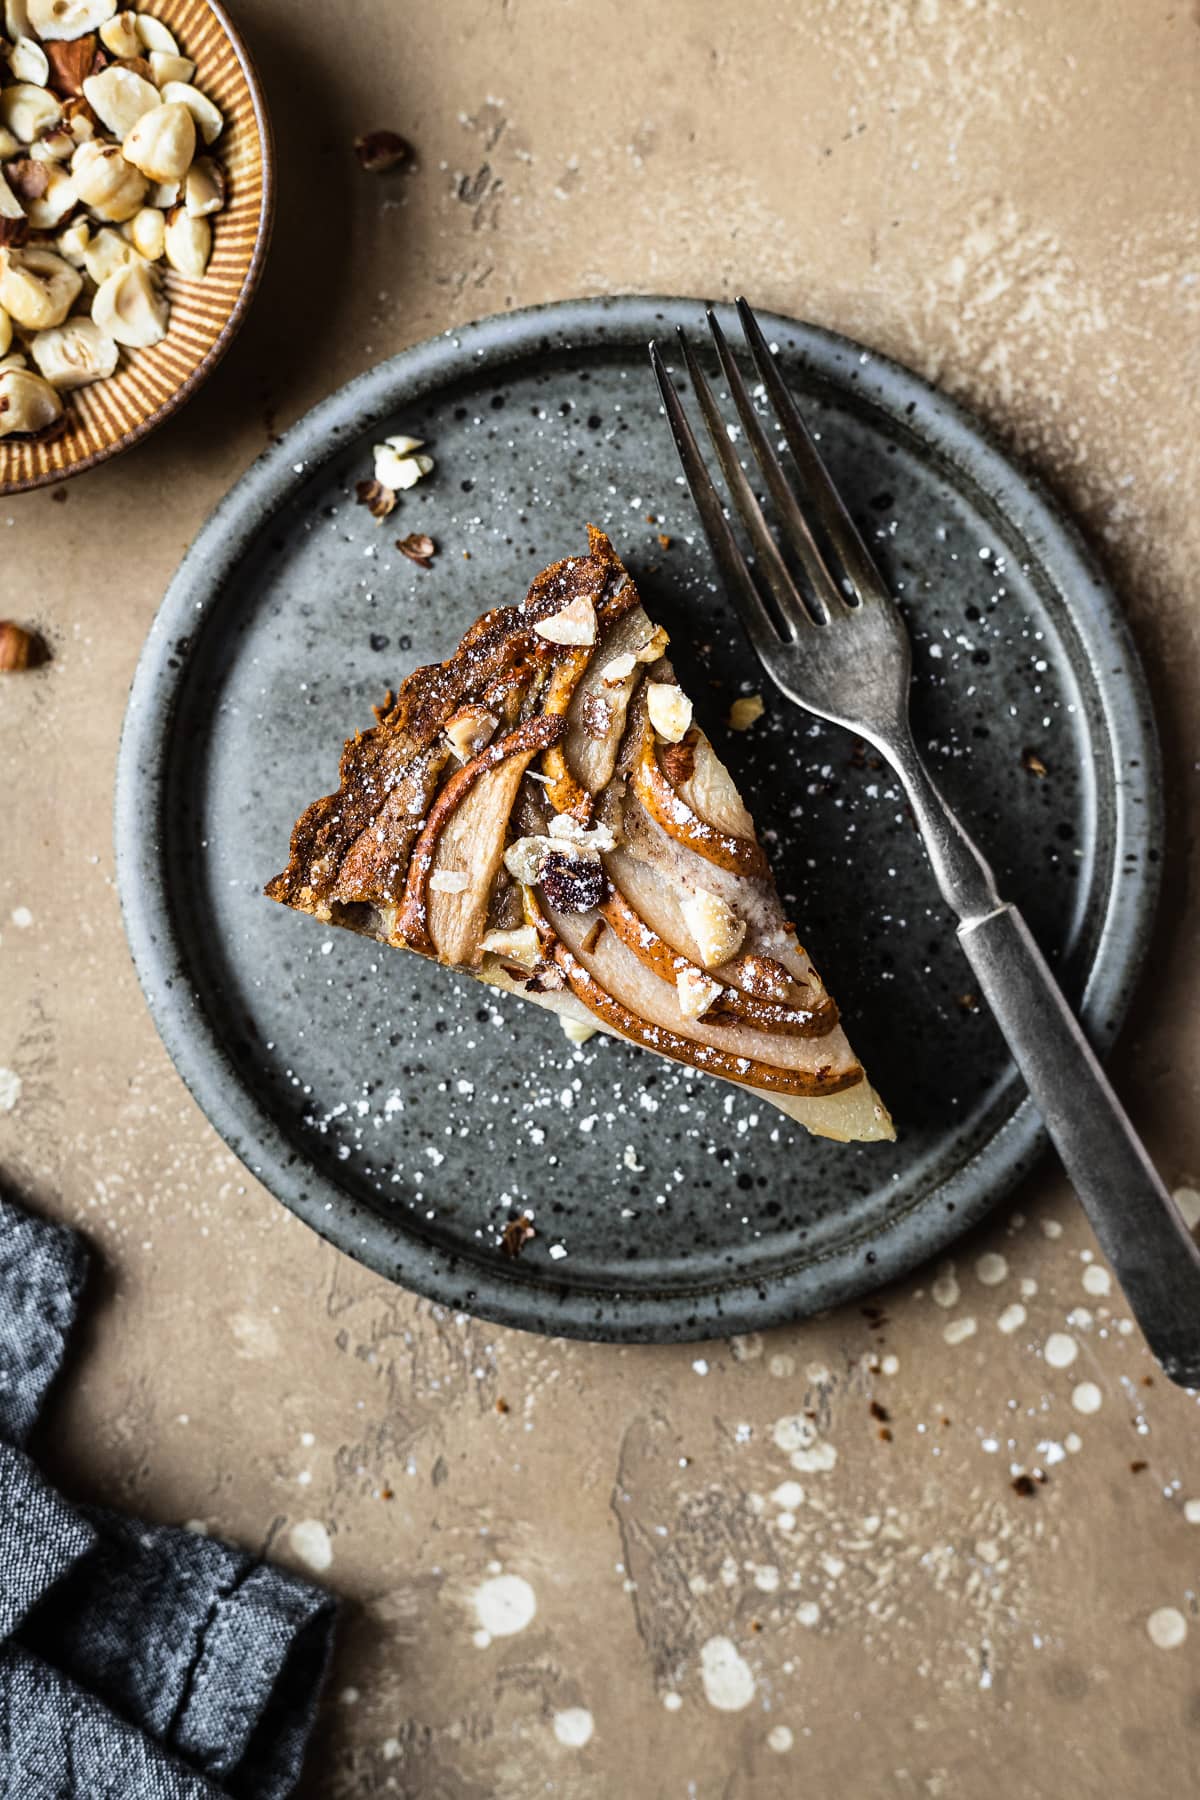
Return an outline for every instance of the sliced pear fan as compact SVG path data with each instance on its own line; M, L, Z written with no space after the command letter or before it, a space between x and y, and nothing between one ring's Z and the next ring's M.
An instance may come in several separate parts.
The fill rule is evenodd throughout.
M311 805L294 827L289 867L267 886L271 898L396 946L418 951L554 1010L580 1039L596 1028L760 1094L817 1134L870 1141L894 1135L886 1109L871 1088L840 1027L837 1009L785 916L748 810L700 728L665 656L667 635L652 625L607 538L592 529L589 554L554 565L535 579L524 604L483 615L447 663L415 671L375 728L346 742L339 791Z

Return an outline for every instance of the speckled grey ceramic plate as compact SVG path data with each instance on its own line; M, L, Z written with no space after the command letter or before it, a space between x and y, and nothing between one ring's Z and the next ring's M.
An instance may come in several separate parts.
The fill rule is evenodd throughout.
M156 1022L185 1080L226 1141L287 1206L357 1259L443 1302L523 1327L625 1341L699 1337L759 1327L860 1295L942 1248L1008 1190L1042 1146L1037 1124L990 1019L962 1001L970 979L893 780L846 737L768 698L767 718L740 737L722 724L734 694L765 687L714 582L646 366L646 339L703 318L697 303L636 298L574 302L489 320L407 351L331 397L248 472L198 536L166 598L139 663L122 743L117 808L119 878L131 948ZM340 743L406 670L447 654L481 609L517 599L538 567L579 547L589 518L607 528L671 635L674 660L769 841L780 886L899 1125L895 1146L843 1147L813 1141L750 1095L600 1037L573 1053L552 1018L473 983L271 905L260 888L285 862L290 824L307 801L333 787ZM915 638L917 729L940 779L1055 962L1097 1041L1111 1043L1147 938L1160 833L1155 737L1142 676L1114 599L1068 526L962 413L896 365L815 328L770 318L767 329L818 430L834 472L900 593ZM400 428L428 440L438 467L380 530L352 498L378 436ZM540 1234L516 1263L494 1248L505 1218L528 1205ZM393 539L419 528L440 546L429 573L395 553Z

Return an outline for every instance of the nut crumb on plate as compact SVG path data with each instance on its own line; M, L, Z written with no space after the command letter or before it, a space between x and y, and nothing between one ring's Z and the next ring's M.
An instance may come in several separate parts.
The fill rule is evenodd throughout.
M765 704L760 693L736 698L731 705L727 722L732 730L742 731L749 729L765 713Z
M526 1244L537 1235L531 1216L527 1213L507 1223L501 1234L500 1247L504 1254L514 1259L520 1255Z
M402 539L396 539L395 547L407 558L425 569L432 568L432 560L436 552L435 542L429 535L421 533L411 533Z
M366 506L378 523L382 522L396 507L396 493L375 478L361 480L355 484L356 503Z

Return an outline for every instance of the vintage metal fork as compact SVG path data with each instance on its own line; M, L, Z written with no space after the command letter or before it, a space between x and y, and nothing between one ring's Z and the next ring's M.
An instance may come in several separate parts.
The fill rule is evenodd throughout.
M958 920L957 937L1153 1352L1173 1381L1200 1387L1200 1253L1092 1051L1018 909L1000 899L988 864L936 787L915 748L909 717L911 649L905 624L827 471L747 302L735 303L750 355L791 455L791 478L775 455L719 322L710 308L707 319L725 383L777 517L781 537L804 574L810 592L802 593L781 553L702 368L680 329L685 365L730 497L752 547L754 572L743 554L656 343L650 344L651 361L686 479L718 566L763 668L786 697L821 718L840 724L872 744L891 763L906 791L942 895Z

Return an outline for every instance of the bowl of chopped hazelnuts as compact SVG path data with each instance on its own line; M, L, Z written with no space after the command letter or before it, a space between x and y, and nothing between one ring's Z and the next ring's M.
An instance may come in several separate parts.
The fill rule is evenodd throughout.
M4 36L0 43L0 496L67 478L134 444L186 402L219 360L239 327L261 274L272 221L274 186L271 134L259 78L235 28L217 0L152 0L152 10L119 10L115 0L3 0Z

